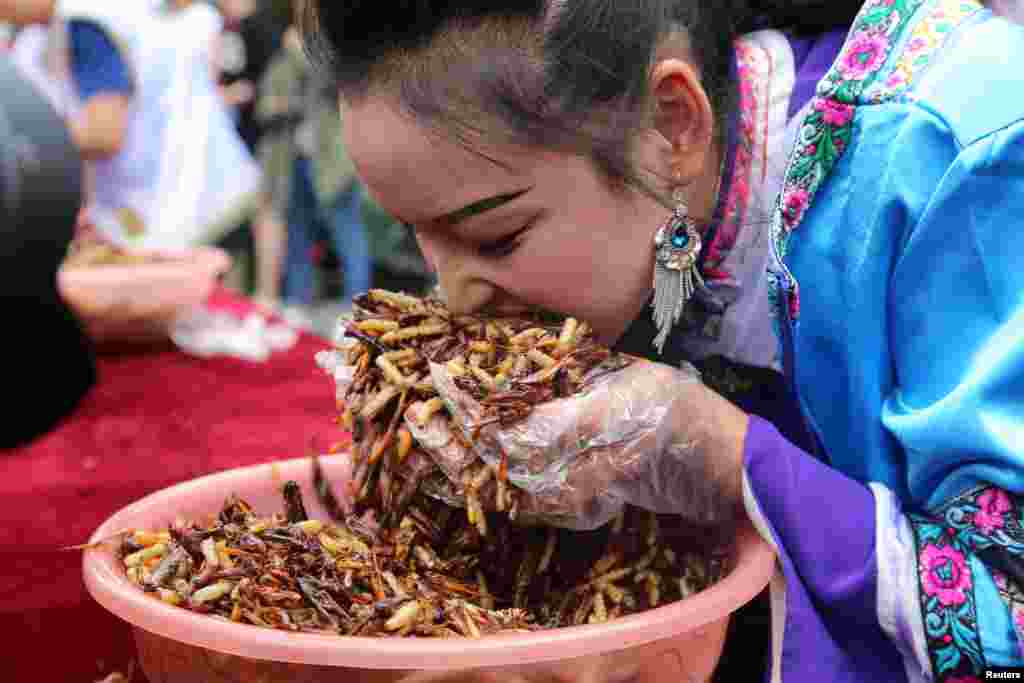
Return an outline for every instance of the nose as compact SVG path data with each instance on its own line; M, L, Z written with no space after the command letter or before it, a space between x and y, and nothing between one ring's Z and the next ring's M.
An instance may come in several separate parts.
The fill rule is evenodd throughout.
M417 231L417 237L423 254L437 275L441 291L449 309L456 314L470 314L480 310L492 302L495 296L496 288L480 271L474 254L469 250L441 237L427 236Z

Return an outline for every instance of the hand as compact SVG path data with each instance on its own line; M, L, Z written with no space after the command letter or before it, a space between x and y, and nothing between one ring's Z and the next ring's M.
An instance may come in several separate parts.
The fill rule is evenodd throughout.
M75 231L74 232L76 236L92 236L95 232L95 226L91 218L90 212L87 206L82 206L80 209L76 219Z
M235 107L250 103L255 97L255 86L250 80L240 80L222 88L222 98L227 107Z
M732 524L740 501L742 453L748 416L701 383L698 373L690 365L678 370L665 365L641 361L595 380L582 394L537 405L526 419L506 427L495 423L480 428L470 455L443 431L448 428L443 418L435 418L427 430L432 438L422 439L423 431L414 434L456 487L460 484L459 471L478 458L497 468L506 457L509 481L521 490L519 514L569 528L597 528L612 519L626 503L657 512L679 514L692 524L705 527L722 527ZM484 420L484 407L470 395L460 390L443 366L433 365L432 381L465 434L471 434ZM412 408L406 416L411 428L416 411Z

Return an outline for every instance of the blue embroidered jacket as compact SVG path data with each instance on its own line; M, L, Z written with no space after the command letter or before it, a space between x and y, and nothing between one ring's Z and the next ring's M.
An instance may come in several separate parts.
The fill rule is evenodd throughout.
M825 468L779 443L764 424L754 424L747 446L748 510L780 551L786 582L776 673L784 680L983 680L985 666L1024 664L1023 572L1017 569L1024 551L1021 498L1024 494L1024 117L1024 29L992 16L980 3L963 0L869 0L861 12L836 63L820 85L798 134L773 229L776 280L775 297L784 361Z

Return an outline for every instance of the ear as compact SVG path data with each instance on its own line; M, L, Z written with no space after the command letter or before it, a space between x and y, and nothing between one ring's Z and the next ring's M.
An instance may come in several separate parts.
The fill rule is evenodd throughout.
M671 148L669 163L673 176L682 181L693 179L700 174L711 151L714 128L714 115L709 98L693 65L681 59L673 58L658 62L652 72L650 90L654 100L654 128L669 144Z

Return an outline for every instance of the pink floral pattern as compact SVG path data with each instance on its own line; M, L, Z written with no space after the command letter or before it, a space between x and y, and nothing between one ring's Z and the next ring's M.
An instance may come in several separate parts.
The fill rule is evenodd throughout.
M767 50L752 42L741 38L735 42L740 96L738 134L730 187L724 205L721 220L705 250L703 265L703 275L708 282L732 282L733 276L723 265L726 258L734 247L744 224L755 178L751 178L755 154L767 137L767 110L768 88L774 77L774 66Z
M1004 514L1010 511L1013 507L1009 498L1005 492L999 489L990 489L979 497L977 503L980 509L974 513L974 525L985 535L990 535L1004 526Z
M934 60L934 56L945 44L953 30L984 7L978 0L868 0L862 8L836 63L819 85L812 110L805 121L788 169L772 229L773 248L776 256L776 270L771 295L777 306L783 305L781 293L785 293L787 307L791 314L799 311L799 287L784 263L790 236L800 225L819 188L849 145L857 106L893 100L909 92L913 84ZM918 13L922 6L927 6L927 12Z
M968 0L941 0L933 10L917 24L889 75L867 96L868 101L879 102L897 97L901 92L906 92L908 86L920 77L931 61L928 55L941 47L950 32L983 9L980 3Z
M772 238L777 269L770 295L777 306L785 305L792 322L796 322L799 311L799 287L784 263L790 235L799 227L819 188L848 146L857 106L860 102L862 93L873 83L887 61L893 42L924 0L868 0L862 9L834 66L819 85L812 109L804 122L788 168L772 230ZM781 292L785 292L786 302L782 301Z
M830 100L819 99L815 102L814 107L816 111L821 112L824 122L829 125L837 127L841 127L847 125L852 120L854 112L854 107L850 105L840 103ZM811 145L807 152L812 154L816 153L816 146Z
M966 591L972 587L972 576L964 554L949 545L941 547L929 543L919 554L919 567L921 583L926 595L938 598L940 604L946 607L961 605L967 600Z
M784 262L790 241L806 217L818 191L851 143L858 106L912 96L912 86L933 62L955 28L984 7L976 0L868 0L857 17L840 57L818 87L812 109L801 126L772 224L773 280L770 293L778 314L777 325L795 325L799 316L799 284ZM926 641L935 680L941 683L977 681L986 663L978 628L972 571L968 558L982 548L998 545L1024 558L1024 534L1019 503L1002 491L991 489L972 491L930 516L911 516L918 547L920 594ZM1024 643L1024 602L1005 598L1018 627L1019 641Z
M852 37L848 42L838 61L838 67L843 76L847 79L856 81L863 80L877 71L885 61L891 44L885 34L870 32L860 32Z
M888 78L885 81L885 85L886 89L891 90L901 89L905 87L910 83L908 74L904 71L898 70L890 74Z
M810 201L810 192L804 188L796 187L788 190L783 196L782 205L783 218L787 225L794 226L801 221Z
M925 632L936 680L945 683L958 680L976 680L986 664L979 633L974 591L974 579L969 558L983 551L992 551L1024 557L1024 530L1021 526L1023 509L1020 500L1006 491L993 487L978 487L951 501L927 517L910 515L917 541L919 562L920 601L924 616ZM1024 641L1024 590L1006 575L990 564L986 568L1007 607L1017 635L1018 648Z

